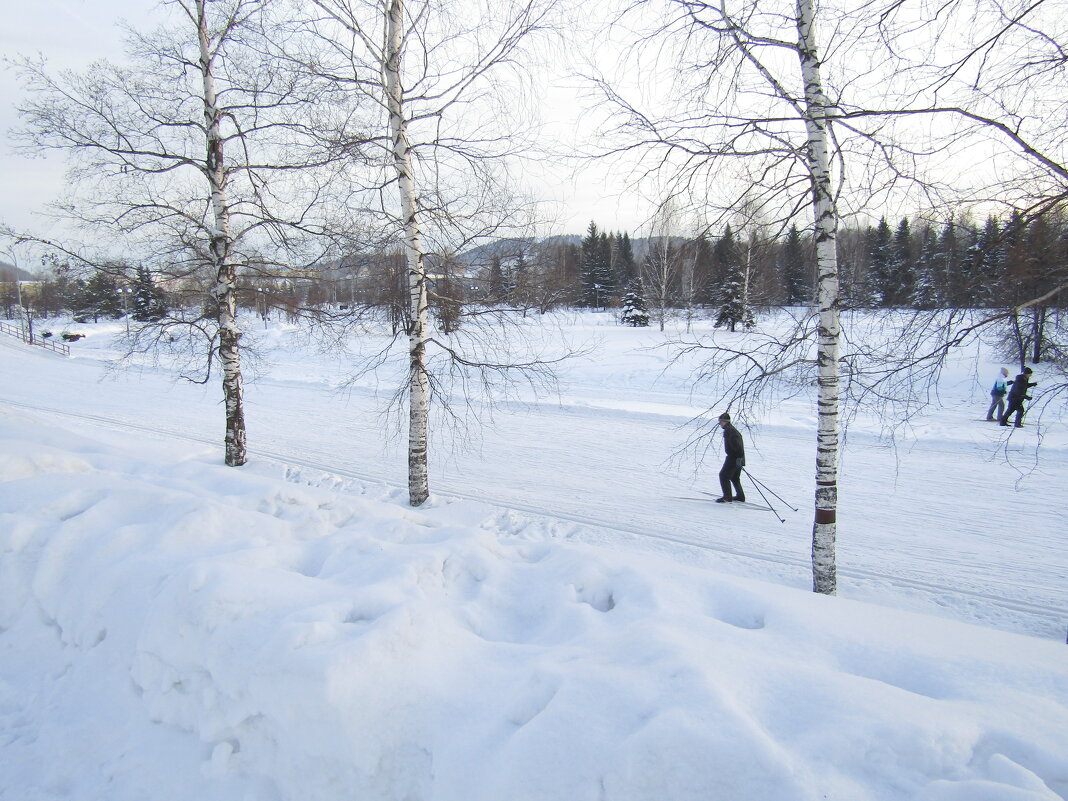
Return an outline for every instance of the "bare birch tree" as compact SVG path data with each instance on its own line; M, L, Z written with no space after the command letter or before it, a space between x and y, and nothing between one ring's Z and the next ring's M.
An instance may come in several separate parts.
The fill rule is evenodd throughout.
M898 203L944 207L951 203L990 201L1013 195L1039 209L1066 197L1063 146L1048 111L1065 108L1063 88L1051 93L1038 85L1062 74L1065 24L1039 2L985 5L968 0L917 9L906 4L821 4L811 2L666 0L634 3L630 20L650 20L651 35L633 50L629 74L642 74L670 62L675 68L676 84L650 105L624 81L600 79L599 86L618 112L619 154L650 153L657 176L673 181L679 200L721 209L725 217L747 201L755 201L783 231L806 207L811 211L818 270L817 314L799 316L791 332L755 336L745 352L712 343L683 343L683 347L713 353L703 375L723 387L723 399L748 406L764 398L804 392L815 372L818 425L812 584L818 592L834 592L838 457L842 411L873 403L913 410L924 401L916 395L917 377L937 372L951 348L977 333L974 318L947 325L944 313L896 325L885 340L846 336L841 323L836 237L841 215ZM1013 169L964 171L952 159L1001 152ZM833 37L829 43L818 42L817 15ZM1022 97L1011 75L1020 74L1029 92Z
M503 89L522 85L516 67L527 39L543 29L557 0L507 0L495 3L473 3L461 10L452 0L312 0L320 16L303 27L309 38L305 50L289 54L322 80L350 91L356 105L380 110L381 132L374 140L380 152L371 162L383 171L378 179L365 160L356 161L349 180L365 192L378 192L381 215L398 229L407 258L409 304L406 331L408 342L408 467L410 504L420 506L429 496L428 455L429 425L435 377L429 362L431 345L452 363L483 373L535 368L539 362L488 358L484 347L478 356L462 352L456 337L435 339L431 328L427 238L432 235L437 253L461 252L463 246L522 222L513 201L500 189L505 183L503 164L518 142L503 124L512 112L498 101ZM347 136L339 129L335 134L342 144Z
M741 172L759 176L755 181L735 181L736 195L721 201L728 216L733 207L745 208L753 204L778 213L784 222L808 205L811 210L819 265L819 315L817 328L818 418L815 507L812 542L814 590L823 593L836 592L835 548L839 441L839 345L841 337L835 240L839 217L832 166L834 106L825 95L813 7L810 0L799 0L792 10L777 4L773 10L749 3L737 5L679 0L665 3L668 18L675 20L655 36L659 58L667 35L669 58L680 64L678 92L671 98L679 109L677 115L652 114L629 99L626 90L602 79L599 84L620 114L620 130L629 140L623 147L630 151L636 137L668 169L682 203L695 194L702 181L714 174L727 190L725 161L737 159ZM760 379L769 377L772 366L756 367ZM760 99L745 106L747 87ZM792 71L786 58L796 59Z
M408 265L409 303L408 337L409 341L409 404L408 467L409 495L411 506L421 505L429 495L427 448L430 397L426 358L429 318L426 269L419 215L419 202L407 130L409 122L405 115L402 75L404 67L406 18L404 0L388 0L387 17L386 49L383 55L386 103L392 142L392 154L401 206L404 241Z
M814 6L811 0L797 0L798 54L804 88L803 117L807 134L804 155L812 186L817 271L818 343L818 415L815 506L812 546L813 585L816 592L832 594L836 591L836 558L835 554L839 441L839 356L841 332L839 313L839 288L836 240L839 219L831 170L831 106L824 91L815 25Z
M225 411L225 463L237 467L247 460L244 396L236 293L238 273L274 265L291 244L314 230L313 209L322 198L322 186L306 183L310 169L331 163L309 135L315 108L300 78L265 60L264 12L272 0L170 0L172 26L149 34L128 32L129 67L102 62L81 73L67 71L53 76L40 61L23 60L19 67L30 98L22 107L25 147L64 151L70 156L72 197L56 206L56 214L74 227L68 237L54 237L48 244L87 266L108 270L114 251L154 267L177 288L207 285L208 303L199 304L191 316L180 315L146 327L138 347L169 347L178 338L189 344L195 380L208 381L214 363L220 366ZM201 346L205 361L195 366Z
M673 201L667 200L658 210L649 227L649 247L640 267L641 282L644 289L647 306L652 308L660 331L664 331L667 318L675 301L675 291L682 279L683 255L680 249L678 232L679 220Z

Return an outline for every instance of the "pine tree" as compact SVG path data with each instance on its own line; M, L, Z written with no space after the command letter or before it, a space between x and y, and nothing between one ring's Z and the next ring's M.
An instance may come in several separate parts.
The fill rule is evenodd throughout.
M605 308L608 302L610 289L608 276L610 271L606 241L592 220L581 246L582 257L581 276L582 292L581 305L590 308Z
M786 295L785 304L791 306L804 304L810 300L810 293L807 285L805 253L797 226L793 224L790 229L782 249L780 269Z
M1026 223L1020 211L1014 211L1009 220L1002 228L1003 272L1000 297L997 305L1014 305L1022 299L1021 284L1029 268L1025 240Z
M976 272L976 265L973 258L979 235L979 228L968 220L962 220L954 225L954 242L957 264L958 281L956 295L950 298L951 305L956 308L965 308L977 305L977 300L981 287L981 275Z
M647 327L649 323L649 316L644 298L642 294L640 283L636 282L630 285L623 298L623 306L620 318L622 324L634 327Z
M638 269L633 250L632 243L628 234L617 235L617 251L616 266L617 286L630 287L638 278Z
M915 281L915 261L912 244L911 231L908 218L902 218L894 234L887 270L889 278L887 286L886 305L899 306L906 305L913 296Z
M891 256L892 232L885 218L881 218L877 228L869 229L868 238L869 274L872 300L882 306L892 305L894 293L891 272Z
M982 230L977 233L973 247L969 251L969 270L973 279L973 291L971 295L971 304L983 307L989 307L998 304L1001 298L1005 275L1005 257L1003 236L999 219L991 215L987 219Z
M81 284L75 295L72 310L76 320L83 321L92 316L94 324L103 315L117 320L123 313L122 303L119 296L118 287L114 279L104 272L98 270L93 273L88 280Z
M601 305L606 307L620 285L615 270L617 258L617 240L602 231L598 241L599 252L597 257L598 271L598 283L603 289L604 295Z
M728 224L723 237L716 244L715 255L724 272L724 278L719 290L720 311L715 326L726 326L733 333L739 323L746 328L752 328L755 322L752 312L748 305L745 290L745 278L741 261L731 228Z
M964 260L961 256L959 227L951 217L944 225L939 235L935 249L938 259L940 286L939 294L943 305L959 308L968 305L969 287L969 278Z
M155 284L147 268L142 266L137 269L136 278L133 289L133 319L142 322L155 322L162 319L168 313L162 291Z
M925 227L922 236L922 250L915 269L914 285L910 302L915 308L928 310L942 307L944 302L943 291L945 287L943 263L944 265L944 256L934 235L929 227Z
M511 303L525 306L530 301L530 282L529 267L524 251L520 250L517 255L514 271L514 275L509 287L509 298Z
M488 299L491 304L503 302L506 294L505 280L500 257L495 254L492 258L489 271Z

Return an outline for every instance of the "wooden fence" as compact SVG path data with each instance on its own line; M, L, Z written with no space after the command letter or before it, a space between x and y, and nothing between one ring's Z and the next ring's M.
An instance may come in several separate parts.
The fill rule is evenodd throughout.
M0 334L3 334L15 337L28 344L38 346L65 356L69 356L70 352L69 346L65 344L51 341L50 339L41 337L36 335L31 338L27 330L20 325L15 325L8 323L0 322Z

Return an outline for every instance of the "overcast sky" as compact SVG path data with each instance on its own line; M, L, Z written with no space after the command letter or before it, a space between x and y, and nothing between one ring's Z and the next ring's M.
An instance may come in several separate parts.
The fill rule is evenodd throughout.
M102 57L121 61L122 35L118 23L123 20L142 30L153 27L153 10L159 6L155 0L32 0L15 4L13 0L4 0L14 7L5 13L5 24L0 27L0 54L5 58L42 53L54 68L69 67L80 68ZM18 229L32 228L39 232L48 227L37 211L61 192L64 162L57 158L32 158L15 153L8 133L18 122L15 107L22 95L13 71L6 65L0 72L0 185L0 220ZM577 178L559 171L549 177L527 176L533 191L546 200L558 201L558 223L553 226L553 233L581 233L592 218L603 228L627 230L636 234L646 214L646 206L631 193L622 192L618 184L604 177L604 171L595 169ZM556 96L551 105L568 106Z
M121 34L115 23L121 18L143 16L154 3L139 0L34 0L30 2L11 3L4 15L5 24L0 27L0 53L5 59L17 56L44 54L55 67L78 67L114 53L121 43ZM21 96L15 75L6 63L0 73L0 132L4 133L0 152L0 219L15 227L40 226L42 221L31 213L58 195L62 185L63 163L56 159L30 158L15 154L8 132L18 122L15 106Z

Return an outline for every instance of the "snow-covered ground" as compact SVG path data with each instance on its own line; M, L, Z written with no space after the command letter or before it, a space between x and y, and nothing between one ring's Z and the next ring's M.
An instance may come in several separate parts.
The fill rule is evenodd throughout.
M691 394L690 365L670 363L659 332L616 327L605 314L566 319L563 333L594 351L565 368L557 396L501 404L483 424L438 440L432 454L432 501L416 511L406 504L403 442L383 412L395 387L387 371L349 381L350 363L312 350L293 328L248 328L265 360L247 392L251 464L238 470L222 467L219 389L176 381L166 368L106 372L120 325L87 326L70 360L0 339L0 799L492 800L679 799L1007 801L1068 798L1068 548L1065 541L1068 432L1061 420L1010 432L980 421L996 365L984 351L962 353L938 386L942 405L911 424L909 437L889 448L863 416L851 428L842 468L839 537L840 597L808 593L815 419L805 399L781 403L745 430L749 470L796 508L782 525L771 512L711 504L718 466L675 458L705 400Z

